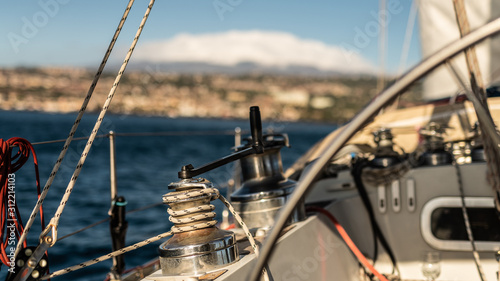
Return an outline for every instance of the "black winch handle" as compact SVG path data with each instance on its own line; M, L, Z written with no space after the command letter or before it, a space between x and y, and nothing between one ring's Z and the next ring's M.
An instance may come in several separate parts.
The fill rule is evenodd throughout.
M250 107L250 118L249 116L250 122L252 141L252 146L256 149L257 153L262 153L263 151L263 143L262 138L263 140L262 131L262 125L260 111L258 106L254 106Z
M260 111L258 106L252 106L250 109L250 122L252 138L252 147L247 148L234 153L229 155L210 163L203 165L197 168L193 167L191 164L183 166L178 173L178 177L182 179L192 178L221 166L240 159L250 155L256 154L260 154L264 152L264 147L262 139L262 125L261 120Z

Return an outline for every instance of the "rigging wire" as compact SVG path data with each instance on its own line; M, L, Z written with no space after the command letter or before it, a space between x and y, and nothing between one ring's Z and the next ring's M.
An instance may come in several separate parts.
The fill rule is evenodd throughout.
M500 137L497 132L495 125L488 108L486 92L479 65L474 45L464 49L466 64L468 69L472 93L470 96L479 122L479 126L482 132L481 136L486 156L487 168L487 179L493 190L495 199L495 206L498 212L500 212L500 151L498 146L500 143ZM470 26L465 8L465 4L463 0L453 0L453 4L455 11L456 18L461 38L470 33Z
M469 241L470 241L475 264L478 271L479 276L482 281L486 281L485 274L481 264L479 255L477 250L475 241L473 235L469 218L466 206L465 197L462 178L460 168L455 159L453 159L452 164L455 167L460 195L461 201L461 208L468 237Z
M28 160L31 152L33 156L33 160L35 172L35 177L38 199L40 196L40 185L37 156L33 147L26 139L16 137L5 141L0 138L0 218L0 259L2 263L11 268L10 259L6 252L8 246L12 247L15 239L19 239L24 229L22 219L17 204L15 188L15 172L19 170ZM42 230L45 227L45 220L42 206L40 210ZM17 245L23 245L19 247L26 247L28 243L19 241ZM17 152L13 155L17 147Z
M196 136L219 135L234 135L234 130L225 130L219 131L215 130L213 131L173 131L151 132L147 132L125 133L114 133L115 136L131 137L154 136ZM36 142L33 142L32 145L38 145L58 143L67 141L64 139L55 139L57 140L52 140ZM88 140L91 136L85 136L83 137L73 138L73 140ZM108 138L111 134L103 134L101 135L96 135L95 138ZM246 130L241 132L247 135L250 131Z
M106 222L110 220L109 216L106 218L86 226L78 230L61 237L56 240L59 241L84 231ZM164 203L160 202L137 208L126 212L126 214L129 214L149 209L157 206L164 205L162 204Z
M67 140L65 139L58 139L54 140L44 141L37 142L33 142L32 145L36 145L49 144L65 142ZM82 137L74 138L72 139L73 141L78 140L86 140L90 137L89 136L86 136ZM109 136L109 134L104 134L106 135L99 135L95 137L97 138L104 138Z
M494 192L496 210L500 212L500 183L499 179L500 173L500 164L499 137L487 103L487 97L479 65L475 46L464 49L466 63L468 68L471 88L471 93L468 92L476 112L479 122L479 126L482 131L481 137L486 157L487 167L487 179ZM474 260L480 279L485 281L486 279L475 244L465 203L464 193L462 183L460 170L454 158L453 165L455 166L459 183L459 187L462 204L462 212L469 239L471 243ZM464 1L462 0L453 0L455 14L461 38L470 33L470 28Z
M224 130L220 131L174 131L154 132L132 133L115 133L115 136L136 137L134 136L196 136L219 135L234 135L234 130ZM250 133L249 129L243 133Z
M472 231L470 222L466 206L465 197L461 172L459 165L456 161L458 159L453 159L452 164L455 169L457 178L461 201L461 208L465 226L468 237L471 244L474 261L480 277L482 281L486 280L485 277L484 271L480 262L480 258L476 248L476 246ZM458 85L465 93L469 93L470 96L470 90L467 86L464 81L459 74L457 69L451 61L447 61L447 66L453 77ZM456 100L458 93L451 99ZM464 134L469 133L464 130ZM450 103L452 102L450 99Z
M51 185L56 175L67 152L70 144L72 140L85 111L94 91L113 48L131 8L134 0L130 0L127 6L116 30L105 54L84 100L74 123L66 140L62 150L59 155L39 198L27 222L26 227L20 238L15 254L16 257L20 250L20 244L25 240L38 213L41 207Z
M44 230L40 236L43 237L47 235L51 232L53 236L57 237L57 227L61 215L71 194L77 179L80 173L95 138L106 113L115 94L117 88L119 84L140 36L155 1L156 0L151 0L148 6L135 36L125 58L106 100L99 115L91 134L88 140L69 183L60 204L50 222L48 227ZM56 242L54 239L52 246Z
M73 190L74 186L84 164L94 140L97 134L101 124L113 98L126 68L147 20L155 0L151 0L142 19L142 20L134 38L122 64L100 113L89 138L82 153L74 172L58 207L48 226L44 229L40 235L41 244L38 245L35 251L36 252L42 247L48 246L51 247L57 242L57 227L62 213ZM20 278L23 281L30 275L33 270L34 269L25 264L22 271L27 273ZM71 132L67 140L70 140L72 136ZM37 205L44 201L42 200L38 200ZM111 43L114 43L115 39L114 37ZM34 260L38 263L39 259ZM128 5L127 10L130 10Z

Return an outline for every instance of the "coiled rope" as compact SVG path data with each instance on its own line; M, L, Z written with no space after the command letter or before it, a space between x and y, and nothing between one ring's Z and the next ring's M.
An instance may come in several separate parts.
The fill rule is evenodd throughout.
M44 276L40 279L45 280L84 268L97 263L139 248L174 234L211 227L215 225L217 221L211 219L214 207L211 205L202 205L201 208L196 207L178 211L167 211L174 214L174 218L171 217L171 221L180 222L181 224L188 223L194 223L193 225L185 226L172 226L171 230L124 248L99 257L55 272L49 275ZM164 202L168 204L167 201L171 203L176 202L171 200L182 200L194 198L207 195L212 196L212 200L220 199L232 214L237 222L242 228L246 235L254 252L258 257L259 250L255 241L248 228L242 219L237 213L228 200L223 196L219 192L216 188L207 188L205 189L196 189L180 192L173 192L164 196ZM192 216L189 218L177 218L180 216ZM210 218L210 224L205 220ZM266 279L267 281L267 273L264 269Z
M214 205L203 205L179 211L174 211L169 208L167 211L171 216L170 221L174 223L190 223L210 219L210 221L204 221L193 225L183 226L172 226L172 233L178 233L210 227L216 224L218 222L211 219L215 217L215 212L211 212L215 209ZM182 200L194 198L206 195L212 195L212 200L219 199L226 206L237 222L242 228L254 251L258 256L259 250L256 243L247 226L231 204L224 196L220 195L218 189L214 188L206 188L204 189L196 189L169 193L163 196L164 203L169 204ZM186 216L188 215L194 215L186 218L178 218L178 216Z
M174 225L171 230L174 233L178 233L206 228L213 226L218 222L212 219L217 215L213 211L216 207L211 204L207 204L186 209L175 211L169 208L167 211L170 215L169 219L172 223L181 225ZM163 196L163 200L165 204L175 203L184 200L203 197L206 196L212 196L211 200L219 199L226 206L243 230L256 256L259 256L259 250L255 241L250 231L245 223L228 200L219 193L218 189L211 187L213 188L194 189L183 191L177 191L168 193ZM269 281L268 271L264 268L262 272L264 280ZM192 223L196 223L192 225L182 225L184 224L190 224Z
M62 150L59 155L39 198L26 224L24 231L21 236L16 250L15 257L21 249L20 244L24 242L41 207L51 185L57 173L66 154L70 144L81 120L98 82L112 50L132 6L134 0L130 0L121 19L107 50L97 71L90 87L79 111L76 119L65 142Z
M216 207L211 204L207 204L176 211L175 211L170 208L166 211L170 214L169 220L175 224L170 230L174 233L181 233L210 227L216 225L217 221L212 219L217 215L213 211ZM195 189L180 191L176 191L168 193L163 196L163 202L170 205L170 204L190 199L196 199L205 197L209 197L213 200L219 197L218 189L211 187L213 188Z
M15 188L15 172L19 170L28 160L31 153L33 156L33 160L35 172L36 184L38 197L40 197L40 186L37 157L33 147L26 139L16 137L5 141L0 138L0 230L0 261L7 266L11 266L11 261L6 252L6 248L13 245L14 240L19 238L24 228L20 213L17 204ZM40 208L42 230L45 226L45 221L43 213L43 208ZM23 247L26 247L26 241L17 243ZM18 149L15 155L11 155L16 147Z

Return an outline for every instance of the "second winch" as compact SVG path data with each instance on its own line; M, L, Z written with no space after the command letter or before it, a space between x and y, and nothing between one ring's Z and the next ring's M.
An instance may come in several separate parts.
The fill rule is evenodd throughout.
M296 182L285 178L283 174L283 170L280 152L281 148L289 145L287 136L278 134L271 134L262 136L262 144L264 148L264 152L260 154L249 155L239 160L241 169L241 180L243 185L231 195L231 200L235 209L249 227L254 229L256 228L266 230L271 228L274 224L276 215L296 186ZM303 204L295 210L293 215L290 219L290 224L302 220L305 216L304 206ZM251 147L252 143L249 137L244 144L236 149L241 150Z

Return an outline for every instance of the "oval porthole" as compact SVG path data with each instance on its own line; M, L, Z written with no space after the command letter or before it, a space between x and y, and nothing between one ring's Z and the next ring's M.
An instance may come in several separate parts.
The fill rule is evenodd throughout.
M469 251L472 249L467 233L461 207L462 203L460 197L439 197L428 201L424 206L421 213L421 230L424 240L431 246L437 249L444 250ZM476 243L476 248L480 251L496 251L500 250L500 221L494 208L493 198L489 197L466 197L465 202L473 235Z

